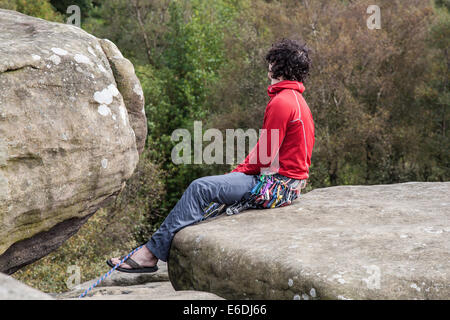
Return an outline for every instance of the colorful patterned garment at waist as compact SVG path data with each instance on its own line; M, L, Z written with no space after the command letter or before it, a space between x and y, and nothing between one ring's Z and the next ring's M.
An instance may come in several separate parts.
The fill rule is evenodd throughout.
M227 206L224 204L211 203L204 209L205 213L203 219L212 216L217 216L224 212L228 215L237 214L247 209L264 209L280 207L289 205L300 195L301 189L306 188L306 180L298 180L286 177L277 173L276 174L268 175L262 174L258 176L258 183L243 196L241 200L231 205Z

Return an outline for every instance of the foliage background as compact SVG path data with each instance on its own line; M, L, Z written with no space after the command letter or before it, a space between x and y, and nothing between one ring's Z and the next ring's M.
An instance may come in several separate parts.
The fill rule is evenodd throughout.
M368 30L366 8L374 1L322 0L107 0L0 0L0 7L58 22L67 21L66 7L75 4L81 8L83 29L99 37L111 39L133 63L144 90L149 132L145 152L141 157L138 169L115 204L96 213L80 231L55 252L16 273L15 277L46 292L65 291L68 265L75 264L81 267L83 281L95 278L108 269L104 262L107 258L124 253L150 237L193 179L206 175L222 174L232 169L231 165L175 165L169 160L174 143L169 139L173 130L179 128L193 129L193 120L203 121L203 130L210 128L224 130L228 128L257 129L261 127L267 96L267 67L264 62L264 54L273 42L283 37L304 40L312 50L313 65L304 95L312 111L316 128L316 140L308 189L347 184L381 184L411 181L448 181L450 168L448 121L450 98L448 76L449 72L450 4L449 0L376 0L381 9L381 30Z

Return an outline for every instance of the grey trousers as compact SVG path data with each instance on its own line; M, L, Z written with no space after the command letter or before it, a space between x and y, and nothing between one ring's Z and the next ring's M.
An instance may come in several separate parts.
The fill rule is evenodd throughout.
M207 176L196 179L187 188L180 199L174 207L156 232L152 236L150 240L146 243L146 247L159 259L166 262L167 261L172 240L176 232L187 226L201 221L204 213L203 209L211 202L223 203L228 205L240 200L258 181L256 175L249 175L239 172L233 172L222 175Z

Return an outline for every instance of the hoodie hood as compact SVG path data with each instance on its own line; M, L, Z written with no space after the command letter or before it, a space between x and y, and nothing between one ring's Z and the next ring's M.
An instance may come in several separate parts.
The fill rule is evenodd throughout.
M268 94L271 98L273 97L279 92L285 89L292 89L297 91L302 94L304 92L305 88L302 82L288 80L284 80L272 85L269 85L267 90Z

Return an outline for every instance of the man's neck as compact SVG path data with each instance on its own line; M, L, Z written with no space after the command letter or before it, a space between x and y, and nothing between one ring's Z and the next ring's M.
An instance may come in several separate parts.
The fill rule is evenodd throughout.
M283 79L279 80L280 79L273 79L272 77L271 81L271 85L273 85L282 81L283 81Z

